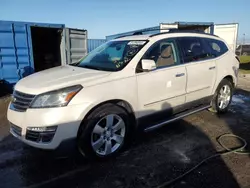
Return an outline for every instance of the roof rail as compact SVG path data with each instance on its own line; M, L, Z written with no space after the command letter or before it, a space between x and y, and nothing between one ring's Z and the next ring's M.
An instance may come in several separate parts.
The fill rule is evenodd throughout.
M116 39L129 36L136 35L143 35L143 32L142 31L139 31L135 32L133 34L127 35L119 36L114 39Z
M149 37L152 37L164 34L171 33L197 33L207 35L214 36L218 37L218 36L208 33L203 32L205 31L199 30L182 30L175 28L171 28L173 29L156 29L148 30L144 32L153 31L164 31L166 32L162 32L150 35ZM120 36L116 37L115 39L116 39L129 36L136 35L143 35L143 33L144 31L139 31L135 32L131 34Z
M209 33L205 33L204 31L200 30L182 30L174 28L175 29L160 29L163 30L168 30L165 32L163 32L150 35L149 37L152 37L164 34L173 33L197 33L207 35L214 36L218 37L217 36Z

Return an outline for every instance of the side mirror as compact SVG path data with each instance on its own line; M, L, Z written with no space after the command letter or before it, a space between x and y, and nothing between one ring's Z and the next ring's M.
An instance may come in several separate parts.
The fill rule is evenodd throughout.
M154 60L144 59L142 60L141 61L143 71L151 71L156 69L156 64Z

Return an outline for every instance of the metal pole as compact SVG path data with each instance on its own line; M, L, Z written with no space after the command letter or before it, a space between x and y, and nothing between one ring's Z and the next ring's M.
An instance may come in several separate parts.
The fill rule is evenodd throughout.
M242 50L243 46L245 43L245 34L244 32L243 37L240 51L240 57L242 54Z

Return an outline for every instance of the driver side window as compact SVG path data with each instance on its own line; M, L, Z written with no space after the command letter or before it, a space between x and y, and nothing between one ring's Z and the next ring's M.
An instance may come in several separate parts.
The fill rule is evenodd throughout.
M158 42L154 44L150 48L145 54L143 58L144 59L150 59L155 61L157 68L162 68L172 66L180 63L177 55L177 50L176 46L175 41L171 39L166 39L168 40L163 40Z

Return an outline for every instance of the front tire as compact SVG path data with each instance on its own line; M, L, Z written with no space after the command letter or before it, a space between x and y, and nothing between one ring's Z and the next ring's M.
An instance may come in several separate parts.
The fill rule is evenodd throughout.
M81 154L89 158L102 159L110 158L118 153L124 148L127 143L129 138L130 128L131 125L129 116L126 110L119 106L112 104L106 104L99 107L92 112L86 119L80 128L80 131L78 137L78 148Z
M232 99L233 91L233 86L232 82L227 79L223 79L219 85L215 93L213 98L212 103L211 111L215 112L219 114L220 113L226 113L228 110Z

